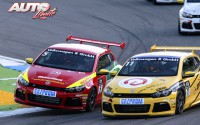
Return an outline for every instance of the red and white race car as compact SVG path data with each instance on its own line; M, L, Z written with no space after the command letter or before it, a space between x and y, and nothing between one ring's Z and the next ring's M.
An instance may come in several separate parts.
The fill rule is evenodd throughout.
M65 43L52 45L43 51L35 60L34 62L32 58L27 58L26 61L27 63L31 64L29 68L20 75L17 81L17 84L15 92L15 101L19 103L30 105L45 107L54 108L60 108L70 110L83 110L90 111L94 109L95 105L101 103L102 95L102 91L106 84L111 78L110 71L117 71L120 69L120 65L117 62L116 58L113 54L109 48L109 46L119 46L122 50L125 46L125 42L119 43L100 41L76 37L72 36L67 37L67 41L70 40L79 41L81 44L75 44L73 43L69 44ZM83 44L85 42L90 43L106 45L108 48L104 48Z

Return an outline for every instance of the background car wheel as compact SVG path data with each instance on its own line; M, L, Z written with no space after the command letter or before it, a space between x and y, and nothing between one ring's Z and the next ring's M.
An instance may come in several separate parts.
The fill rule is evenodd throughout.
M97 94L96 89L93 87L90 91L89 95L88 96L86 107L86 111L92 111L95 107L96 98Z
M158 4L157 0L153 0L153 4L155 5L159 5Z
M182 90L178 90L176 100L176 109L175 114L181 114L183 111L185 100L185 96Z

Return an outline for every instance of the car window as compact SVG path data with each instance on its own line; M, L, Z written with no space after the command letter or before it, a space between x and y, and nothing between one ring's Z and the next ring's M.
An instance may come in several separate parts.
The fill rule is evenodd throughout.
M192 57L185 59L183 63L183 74L188 71L194 71L198 69L199 67L199 59L196 57Z
M113 55L109 53L110 54L106 54L100 57L98 63L98 71L101 69L110 69L110 67L114 61Z
M49 48L39 56L39 57L34 64L43 66L48 67L62 69L74 71L85 72L91 72L93 69L93 67L95 59L95 55L90 54L81 52L73 51L63 50L57 49L53 49Z
M123 76L173 76L177 75L179 63L179 58L173 57L134 57L130 59L129 59L124 66L123 66L118 75Z

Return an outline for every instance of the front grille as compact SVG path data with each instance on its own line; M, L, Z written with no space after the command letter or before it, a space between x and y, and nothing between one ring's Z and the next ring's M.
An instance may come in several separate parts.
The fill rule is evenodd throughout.
M120 98L152 98L153 97L152 94L134 94L126 93L128 94L124 93L115 93L113 97Z
M30 94L28 94L28 100L34 102L46 104L55 105L60 105L62 102L62 98L51 97L38 95Z
M77 97L73 98L67 98L65 104L65 106L81 106L82 104L81 100L79 99L81 98L75 98Z
M193 29L191 23L189 22L183 22L182 27L182 28L189 29Z
M200 18L200 15L192 15L192 18Z
M116 112L119 113L145 113L149 112L150 106L150 104L144 104L142 105L114 105L115 109Z
M29 86L32 87L42 89L50 90L57 91L61 91L66 92L66 89L65 88L51 87L53 86L42 85L30 83Z
M200 31L200 23L194 23L194 25L195 29L199 29Z
M169 104L165 102L160 102L162 103L155 103L154 105L153 112L159 112L166 111L170 110L170 108Z
M103 110L109 112L113 112L113 110L111 104L111 103L104 102L103 105Z
M23 90L21 90L17 89L16 92L16 97L22 100L25 100L26 98L24 93Z

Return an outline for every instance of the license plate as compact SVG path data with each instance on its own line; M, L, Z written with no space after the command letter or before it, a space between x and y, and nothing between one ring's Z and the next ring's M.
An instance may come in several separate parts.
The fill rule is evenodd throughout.
M142 98L124 98L120 99L120 104L125 105L130 104L134 105L132 104L144 104L144 99Z
M33 93L33 94L38 95L46 96L51 97L56 97L56 91L47 90L34 88Z

